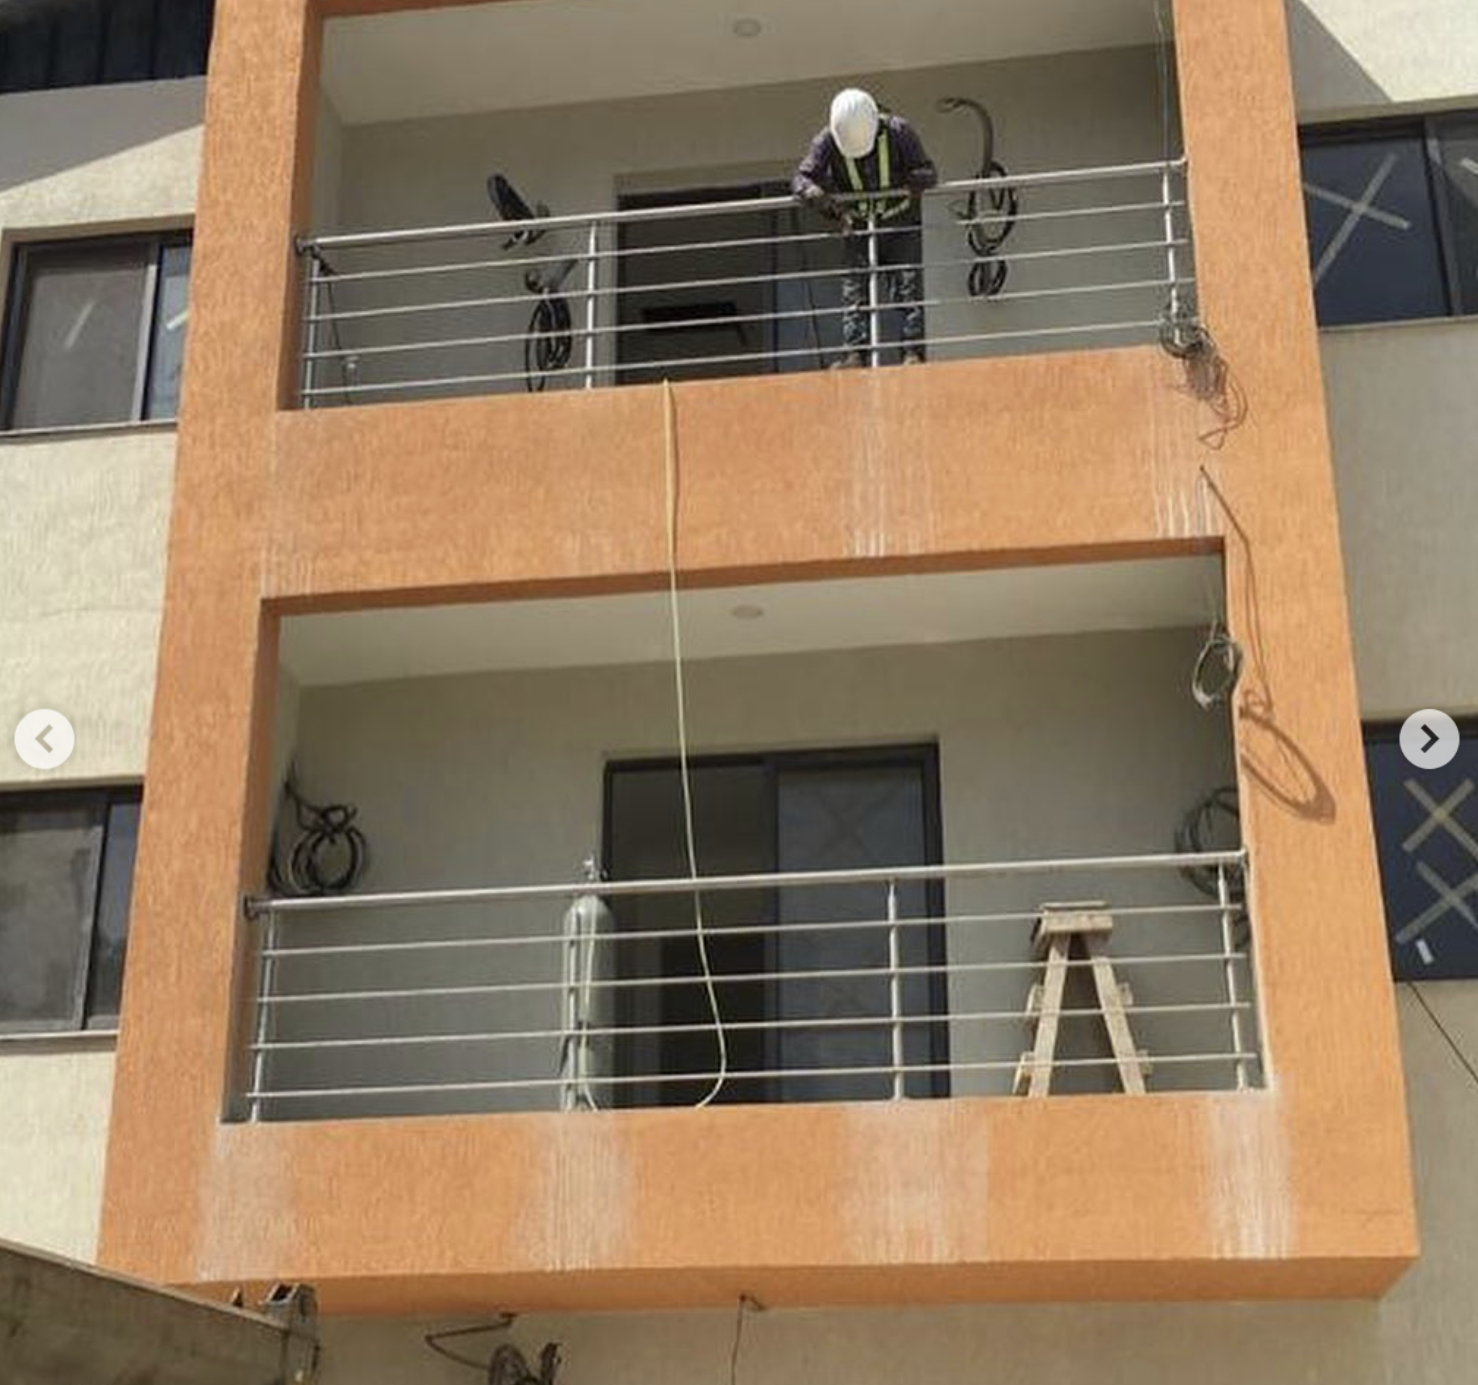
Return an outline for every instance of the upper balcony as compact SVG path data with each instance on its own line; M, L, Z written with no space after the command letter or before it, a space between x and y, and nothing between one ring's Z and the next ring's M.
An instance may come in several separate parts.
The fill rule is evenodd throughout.
M933 361L1144 345L1195 314L1189 219L1170 46L1158 41L1152 9L1142 4L950 5L910 25L830 0L781 13L733 15L713 4L602 9L570 0L513 2L331 21L326 29L311 232L299 238L306 274L298 400L308 407L810 371L855 354L874 366L899 361L904 345ZM916 127L943 180L922 202L921 236L855 206L851 235L789 197L789 179L841 84L861 84ZM905 287L891 264L918 263L921 281Z

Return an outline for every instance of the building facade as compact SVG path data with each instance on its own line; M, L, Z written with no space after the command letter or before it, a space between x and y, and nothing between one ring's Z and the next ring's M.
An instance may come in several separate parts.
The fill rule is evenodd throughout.
M1470 1352L1466 1143L1475 1131L1470 946L1478 673L1468 604L1478 203L1478 24L1462 6L1288 2L943 7L916 34L818 2L787 13L353 0L220 0L176 29L59 5L9 31L0 208L8 287L3 388L5 714L65 713L77 747L57 769L2 751L11 897L0 1035L0 1234L216 1297L286 1279L315 1285L324 1311L324 1379L466 1379L424 1335L517 1312L513 1341L563 1343L563 1379L735 1370L749 1380L901 1369L1062 1378L1453 1380ZM835 230L789 209L787 175L843 81L866 85L915 124L949 184L922 202L926 365L901 367L885 276L861 278L870 369L835 370L846 269ZM1032 924L1055 914L1112 918L1107 989L1056 991ZM1427 771L1396 758L1395 727L1432 707L1456 719L1457 755Z

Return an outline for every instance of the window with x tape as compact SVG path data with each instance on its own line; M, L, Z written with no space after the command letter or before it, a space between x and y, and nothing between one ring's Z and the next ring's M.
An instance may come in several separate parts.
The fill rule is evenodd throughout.
M1392 963L1397 980L1478 979L1478 722L1459 723L1462 737L1457 756L1440 770L1419 770L1404 758L1397 738L1399 726L1366 729L1366 753Z

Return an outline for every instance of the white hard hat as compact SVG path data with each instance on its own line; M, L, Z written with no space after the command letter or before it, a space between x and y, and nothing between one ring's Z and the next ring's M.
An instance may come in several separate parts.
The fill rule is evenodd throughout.
M872 150L877 138L879 115L877 103L868 92L855 88L848 88L839 92L833 99L830 114L830 132L840 152L847 158L861 158Z

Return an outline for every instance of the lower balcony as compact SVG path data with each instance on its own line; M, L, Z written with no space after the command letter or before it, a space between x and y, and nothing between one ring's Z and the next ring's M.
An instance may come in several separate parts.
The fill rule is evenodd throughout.
M1263 1084L1245 854L1237 837L1228 718L1196 707L1187 689L1202 633L1188 628L1218 576L1213 558L989 574L953 574L685 593L682 736L672 662L659 664L666 599L637 596L305 617L286 622L283 660L299 684L277 761L295 764L276 822L274 888L251 903L261 945L250 1073L238 1113L260 1120L1057 1094L1242 1090Z
M256 877L229 963L180 986L182 909L137 935L120 1068L133 1099L116 1114L105 1255L115 1265L222 1292L284 1280L314 1283L327 1313L400 1314L713 1305L955 1302L1003 1299L1367 1296L1387 1286L1413 1254L1401 1110L1378 1048L1355 1043L1389 995L1382 958L1349 938L1349 906L1307 894L1288 841L1320 843L1303 820L1233 816L1259 804L1241 721L1214 697L1202 651L1223 583L1215 556L695 588L659 591L286 615L276 618L277 716L253 752L278 786L273 881ZM198 934L220 948L222 915Z

